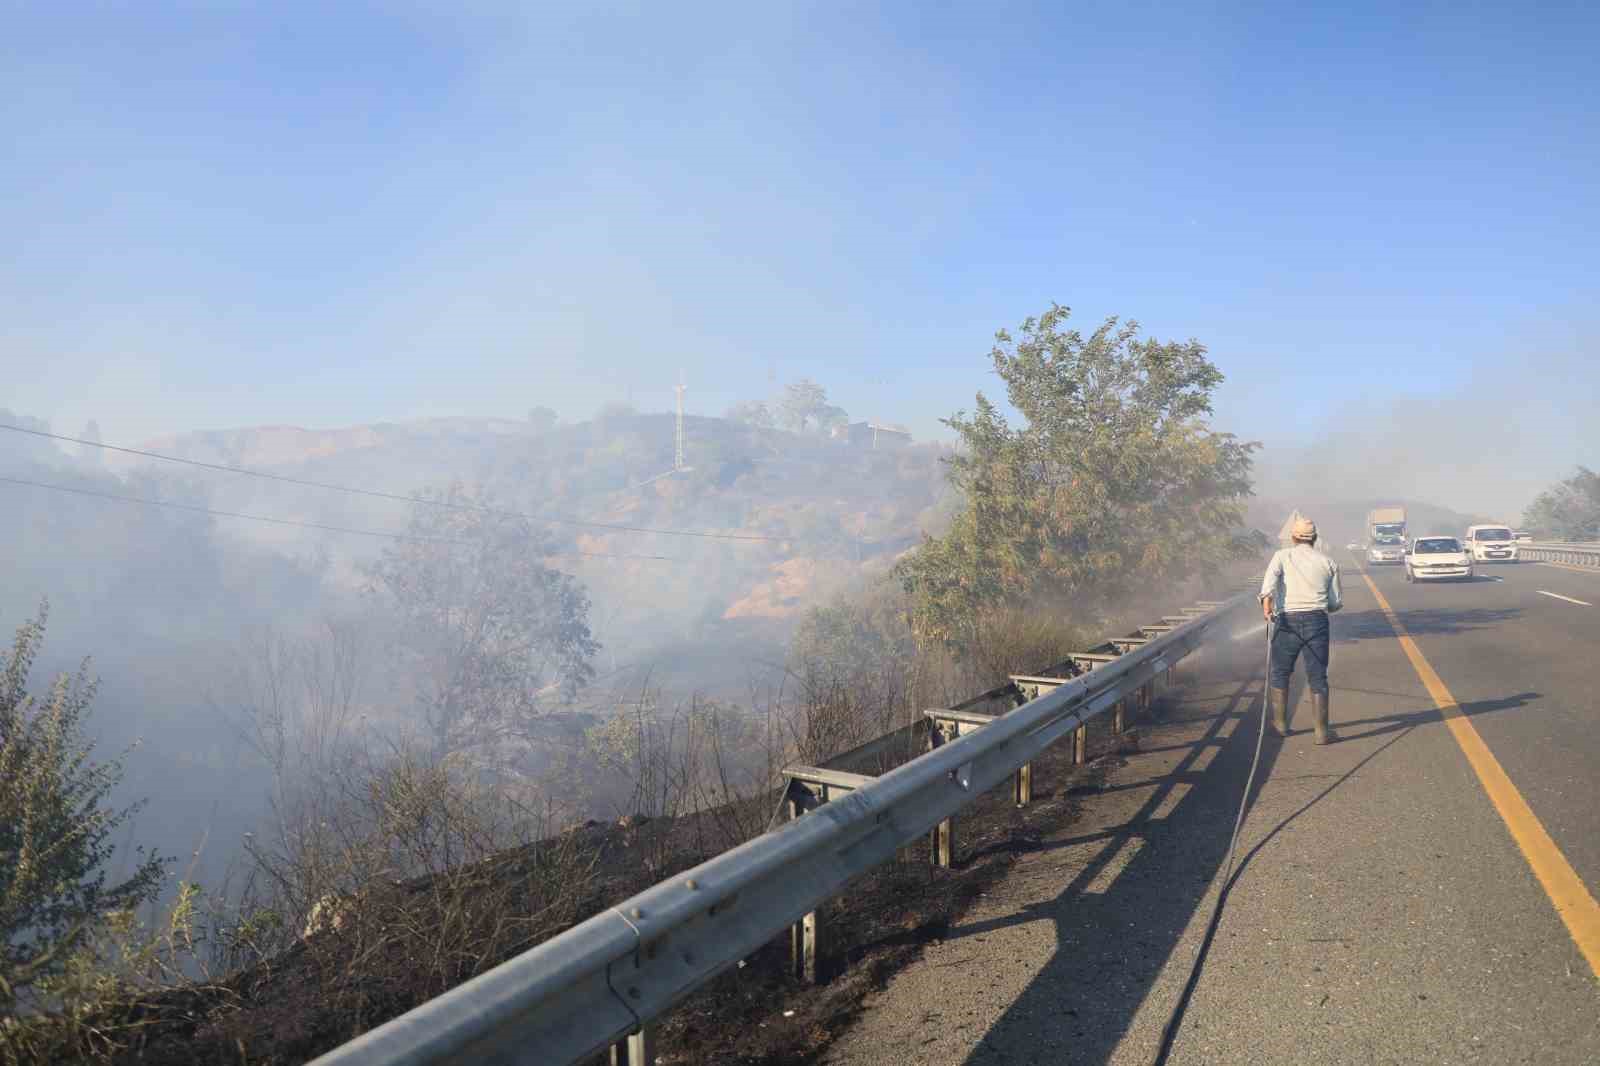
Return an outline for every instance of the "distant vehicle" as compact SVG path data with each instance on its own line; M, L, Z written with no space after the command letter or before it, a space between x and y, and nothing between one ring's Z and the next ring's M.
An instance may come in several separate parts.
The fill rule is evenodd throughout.
M1514 538L1517 543L1531 543L1535 540L1532 533L1518 530L1514 532Z
M1510 526L1485 524L1471 526L1466 530L1465 546L1473 560L1483 562L1516 562L1518 558L1517 543Z
M1362 544L1353 542L1347 544L1347 550L1353 553L1359 553L1365 550L1365 546Z
M1374 508L1367 516L1367 562L1374 564L1403 564L1406 544L1406 512L1402 506Z
M1404 562L1406 581L1411 582L1446 579L1469 580L1474 576L1472 556L1454 536L1430 535L1416 538Z

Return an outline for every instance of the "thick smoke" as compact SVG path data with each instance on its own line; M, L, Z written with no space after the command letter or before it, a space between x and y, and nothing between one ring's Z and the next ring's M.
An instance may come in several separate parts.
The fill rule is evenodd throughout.
M1309 512L1322 505L1356 501L1427 501L1463 515L1516 525L1533 497L1600 452L1600 424L1593 419L1600 375L1580 352L1515 355L1470 375L1443 357L1429 355L1445 387L1435 395L1399 395L1386 390L1382 381L1352 379L1349 391L1334 405L1327 429L1311 439L1296 439L1291 427L1274 428L1257 460L1257 493L1264 498L1287 501Z

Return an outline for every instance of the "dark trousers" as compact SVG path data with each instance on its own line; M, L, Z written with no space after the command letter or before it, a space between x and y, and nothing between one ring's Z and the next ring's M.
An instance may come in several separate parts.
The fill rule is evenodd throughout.
M1329 618L1325 611L1286 612L1279 615L1271 646L1270 665L1270 684L1274 689L1287 689L1297 660L1304 651L1308 686L1313 693L1326 695L1328 691L1327 672L1329 653Z

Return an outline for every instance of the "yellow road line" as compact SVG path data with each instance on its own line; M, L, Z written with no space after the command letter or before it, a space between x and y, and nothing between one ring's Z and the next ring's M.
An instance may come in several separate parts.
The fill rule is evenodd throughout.
M1363 578L1397 634L1398 640L1486 792L1596 977L1600 979L1600 906L1538 819L1435 670L1431 666L1372 579L1363 571Z

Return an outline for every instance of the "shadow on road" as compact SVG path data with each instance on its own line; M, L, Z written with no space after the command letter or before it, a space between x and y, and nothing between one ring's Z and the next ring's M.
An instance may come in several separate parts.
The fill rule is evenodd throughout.
M1336 707L1332 716L1340 738L1344 740L1358 740L1409 729L1417 725L1441 720L1440 712L1432 708L1412 712L1345 721L1338 720ZM1463 715L1469 718L1501 711L1518 709L1541 698L1543 694L1531 691L1497 699L1476 701L1457 705ZM1341 689L1335 683L1333 690L1336 698ZM1363 730L1356 727L1373 726Z
M973 936L1020 923L1051 920L1059 947L1052 959L970 1052L968 1063L1037 1062L1103 1062L1112 1054L1205 896L1210 880L1220 873L1257 737L1262 663L1244 658L1216 677L1247 677L1219 698L1172 709L1163 718L1163 723L1206 722L1205 729L1169 773L1141 785L1151 792L1133 816L1113 829L1027 844L1026 851L1047 851L1090 842L1104 842L1098 853L1053 900L1025 907L1020 914L962 925L948 931L947 940ZM1269 776L1281 743L1269 734L1262 752L1256 787ZM1090 891L1110 867L1124 857L1126 863L1104 889ZM1200 759L1215 748L1215 757L1201 771ZM1229 720L1238 723L1227 737L1221 732ZM1170 812L1158 819L1155 813L1170 805Z
M1252 861L1271 840L1290 824L1345 783L1415 727L1415 723L1401 726L1396 734L1372 751L1305 803L1275 825L1238 862L1220 891L1220 896L1210 917L1189 976L1180 994L1179 1001L1165 1030L1155 1060L1155 1066L1162 1066L1167 1062L1194 990L1198 985L1218 927L1221 913L1231 889L1237 884ZM1362 736L1376 735L1370 732Z
M1495 626L1520 616L1522 608L1475 607L1471 608L1422 608L1396 611L1397 617L1412 636L1450 635ZM1387 617L1380 609L1344 612L1334 616L1331 637L1332 643L1336 645L1375 639L1394 639L1395 632Z
M1200 907L1213 905L1206 888L1221 873L1257 736L1262 664L1245 660L1232 663L1233 677L1248 676L1224 697L1177 707L1163 721L1170 723L1206 721L1205 731L1190 743L1146 750L1188 750L1175 767L1159 778L1119 783L1099 790L1108 793L1144 788L1151 792L1133 816L1119 826L1059 839L1018 843L1015 851L1044 852L1095 842L1099 852L1054 898L1005 917L959 925L944 934L948 941L1033 921L1053 923L1056 953L967 1055L969 1066L1024 1062L1107 1063L1127 1035L1161 972L1170 965L1186 972L1193 956L1175 952ZM1225 894L1273 839L1418 727L1441 720L1432 707L1355 720L1334 720L1344 742L1384 737L1358 764L1333 779L1293 811L1247 833L1255 843L1240 857ZM1539 698L1536 692L1461 705L1468 717L1518 709ZM1270 775L1284 743L1268 732L1249 807ZM1216 927L1210 922L1198 949L1200 974ZM1185 985L1178 1000L1180 1013L1197 981ZM1200 763L1203 754L1217 751L1209 766ZM1230 719L1238 723L1226 737L1221 732ZM1170 812L1161 819L1154 815L1169 804Z

